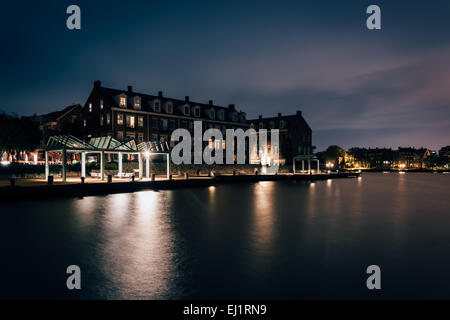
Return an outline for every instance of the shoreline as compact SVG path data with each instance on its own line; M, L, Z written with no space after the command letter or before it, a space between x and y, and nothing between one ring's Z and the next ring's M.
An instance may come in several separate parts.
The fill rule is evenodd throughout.
M0 201L7 202L42 199L42 200L58 198L81 198L87 196L105 195L119 193L129 193L146 190L163 190L191 188L206 187L222 184L241 183L253 183L263 181L316 181L332 179L355 178L359 176L359 173L331 173L329 174L315 174L311 175L301 174L256 175L221 175L213 177L207 177L184 179L161 180L151 181L130 181L107 183L108 182L92 183L77 183L48 185L22 186L8 186L0 187Z

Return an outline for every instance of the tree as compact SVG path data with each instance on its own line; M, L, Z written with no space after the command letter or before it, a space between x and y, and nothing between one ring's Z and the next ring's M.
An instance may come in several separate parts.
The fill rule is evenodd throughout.
M39 146L41 135L38 123L28 118L20 118L16 115L0 114L0 150L2 153L6 151L11 154L16 155L17 152L24 151L33 151Z

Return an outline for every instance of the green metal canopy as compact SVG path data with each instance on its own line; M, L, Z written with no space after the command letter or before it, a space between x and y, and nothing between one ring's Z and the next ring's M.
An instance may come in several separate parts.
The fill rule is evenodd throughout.
M128 138L122 140L118 140L110 136L104 137L91 138L89 144L93 146L96 150L111 152L127 152L131 153L135 152L139 152L139 150L134 139Z
M143 142L138 145L138 150L141 152L160 153L169 153L170 151L167 141L152 141L154 142L149 141L151 142Z
M138 146L133 138L128 138L119 140L109 136L91 138L89 143L83 141L71 135L57 135L49 138L45 150L48 151L60 151L64 150L68 151L72 151L102 152L100 151L109 152L140 153L140 152L161 153L169 153L170 149L166 141L141 142Z
M94 151L95 149L93 146L73 136L69 135L58 135L56 136L51 136L48 141L45 150L48 151L59 151L63 150L72 151Z

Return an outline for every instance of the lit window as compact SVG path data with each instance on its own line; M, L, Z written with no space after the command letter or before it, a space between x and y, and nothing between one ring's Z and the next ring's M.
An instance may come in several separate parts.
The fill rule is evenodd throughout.
M135 128L135 118L136 117L127 115L126 118L127 127L131 128Z
M111 120L110 115L108 112L106 115L106 124L109 125L110 123L110 118Z
M123 114L118 114L117 117L117 124L119 125L123 125Z
M92 112L92 103L89 103L89 112Z
M141 109L141 98L139 96L135 96L134 99L134 108L137 109Z
M144 117L140 116L138 118L138 127L143 127L144 125Z
M103 100L101 100L100 103L100 109L103 109Z
M87 125L87 121L85 120L83 120L83 124L85 128Z
M104 124L104 116L102 115L100 115L100 126L103 126Z
M126 105L126 97L120 97L120 106L121 106L125 107Z

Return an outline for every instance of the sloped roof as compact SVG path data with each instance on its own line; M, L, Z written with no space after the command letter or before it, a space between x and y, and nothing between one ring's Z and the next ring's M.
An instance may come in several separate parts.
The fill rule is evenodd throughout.
M46 147L46 151L59 150L64 150L62 149L71 150L78 150L82 151L87 150L96 150L93 146L73 136L69 135L59 135L55 136L51 136L48 141Z
M133 138L128 138L121 140L116 139L110 136L99 137L91 138L89 143L83 141L71 135L58 135L56 136L51 136L48 141L46 147L46 151L60 151L64 149L68 151L85 151L98 152L102 151L109 152L117 152L136 153L140 152L163 153L169 153L170 149L168 143L165 141L141 142L138 146Z
M153 142L143 142L138 145L139 152L140 151L142 151L154 153L169 153L170 151L168 144L166 141L155 141Z
M89 144L95 148L104 151L115 151L134 152L138 151L135 140L131 138L127 138L122 140L118 140L110 136L101 137L91 138Z
M192 107L199 106L201 111L201 118L208 118L208 112L212 107L216 110L223 110L225 113L225 121L232 121L232 112L237 112L238 116L246 113L242 111L236 110L235 106L231 107L225 107L212 104L213 105L192 101L188 101L162 96L145 94L136 92L129 92L129 91L103 87L93 88L101 95L104 100L104 103L116 108L129 109L134 109L129 100L137 96L141 97L141 110L146 111L152 111L152 105L153 101L158 100L162 103L163 107L167 102L171 102L173 106L173 112L169 114L184 115L178 107L188 104ZM128 99L127 107L120 106L115 98L124 93ZM161 111L158 113L164 114L166 113L165 108L161 107Z

